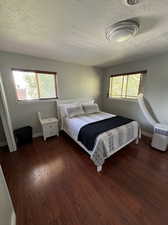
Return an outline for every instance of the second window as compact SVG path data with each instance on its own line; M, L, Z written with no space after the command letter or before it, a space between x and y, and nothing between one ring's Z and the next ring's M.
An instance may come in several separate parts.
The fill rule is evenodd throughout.
M144 70L143 72L139 72L126 74L116 75L112 75L110 78L109 91L108 96L112 98L132 99L136 99L141 91L142 91L142 76L145 72Z

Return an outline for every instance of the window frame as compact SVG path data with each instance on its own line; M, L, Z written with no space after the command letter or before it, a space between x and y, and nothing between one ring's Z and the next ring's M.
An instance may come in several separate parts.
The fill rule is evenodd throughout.
M11 69L13 78L14 89L15 87L16 98L18 102L22 102L39 101L44 101L44 100L48 101L58 99L58 85L57 76L57 72L45 71L39 70L23 69L13 68ZM39 98L33 99L26 99L22 100L18 99L17 89L15 83L13 73L13 71L27 72L31 72L35 73L35 77L37 85L37 91ZM55 91L56 97L50 98L40 98L40 92L39 83L38 74L40 73L49 75L53 75L54 77L55 83L54 81L55 85Z
M125 96L127 97L118 97L110 96L110 89L112 88L112 84L110 83L112 83L110 79L113 77L115 77L120 76L124 78L124 76L127 76L127 84L125 85L128 85L128 76L139 74L141 74L140 76L140 80L138 94L142 91L143 91L143 80L144 76L147 72L147 70L143 70L141 71L131 72L118 74L110 75L108 81L108 90L107 97L110 99L118 100L131 101L136 101L137 99L137 98L132 96L132 98L130 97ZM122 85L123 87L123 82Z

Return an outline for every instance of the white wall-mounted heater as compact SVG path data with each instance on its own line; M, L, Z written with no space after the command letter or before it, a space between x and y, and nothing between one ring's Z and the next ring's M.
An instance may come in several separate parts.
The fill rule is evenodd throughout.
M148 121L153 127L154 128L154 132L153 134L151 146L161 151L166 151L168 147L168 124L164 124L158 123L153 119L146 107L144 100L143 94L140 94L138 97L138 102L143 113L145 117Z

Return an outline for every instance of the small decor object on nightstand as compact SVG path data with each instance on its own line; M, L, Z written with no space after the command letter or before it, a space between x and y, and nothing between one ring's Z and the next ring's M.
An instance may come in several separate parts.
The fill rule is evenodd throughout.
M38 111L38 116L40 123L42 127L43 135L44 140L45 140L49 137L55 136L55 135L59 136L58 121L58 119L54 117L52 118L46 118L42 119L41 117L41 113L39 112Z

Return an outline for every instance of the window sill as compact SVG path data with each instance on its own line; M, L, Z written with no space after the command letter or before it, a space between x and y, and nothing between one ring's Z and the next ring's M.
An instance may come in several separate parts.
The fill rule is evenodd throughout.
M32 100L16 100L16 103L21 104L27 104L36 103L51 102L56 102L58 98L53 98L55 99L40 99L34 100L36 99Z
M119 101L132 102L137 102L137 99L125 98L118 98L108 97L109 100L115 100Z

